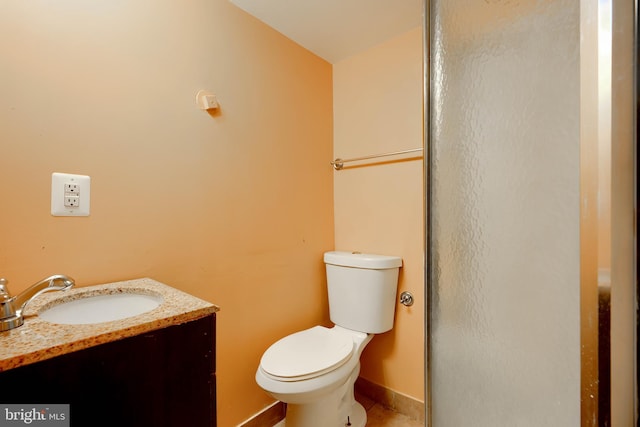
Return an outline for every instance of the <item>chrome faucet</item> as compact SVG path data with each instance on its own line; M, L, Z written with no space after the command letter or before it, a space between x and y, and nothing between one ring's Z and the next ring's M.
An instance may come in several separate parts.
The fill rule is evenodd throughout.
M36 297L45 292L57 290L64 291L74 286L75 282L72 278L64 275L53 275L38 282L16 296L12 297L6 287L8 281L4 278L0 278L0 331L6 331L21 326L24 322L23 312L28 304Z

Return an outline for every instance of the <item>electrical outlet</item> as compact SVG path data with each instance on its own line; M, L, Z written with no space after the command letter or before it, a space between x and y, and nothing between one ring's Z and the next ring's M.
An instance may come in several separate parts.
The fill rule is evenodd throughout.
M79 190L80 190L79 184L73 182L69 182L64 184L64 192L68 194L79 194Z
M78 196L71 196L65 195L64 200L64 206L67 207L79 207L80 203L80 197Z
M78 175L63 173L52 173L51 201L51 215L56 216L89 216L90 208L90 177L85 175Z

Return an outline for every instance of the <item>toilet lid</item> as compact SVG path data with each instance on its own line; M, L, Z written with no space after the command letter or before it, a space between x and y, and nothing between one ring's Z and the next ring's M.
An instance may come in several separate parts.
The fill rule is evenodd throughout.
M312 378L334 370L349 360L354 348L353 338L347 334L320 326L312 328L290 335L278 341L268 348L262 357L260 366L265 373L281 381L295 381Z

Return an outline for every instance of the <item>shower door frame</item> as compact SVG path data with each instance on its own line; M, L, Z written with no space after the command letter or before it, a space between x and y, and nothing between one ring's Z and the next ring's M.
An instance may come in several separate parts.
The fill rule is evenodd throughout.
M434 427L432 417L432 397L434 392L431 381L432 376L431 317L433 310L432 280L433 274L432 256L433 250L431 219L431 213L433 209L431 185L432 131L430 122L432 101L431 57L432 53L431 36L431 0L423 0L423 136L424 154L423 160L424 206L424 237L425 319L424 359L425 363L425 426ZM621 0L613 0L625 7L633 7L633 33L631 43L633 47L631 67L625 66L632 77L627 76L626 86L617 91L630 91L635 108L625 113L636 114L631 120L633 138L625 148L627 156L631 152L631 172L625 175L626 186L631 185L631 193L633 212L631 219L632 225L627 222L626 229L618 230L618 234L632 234L632 241L627 241L623 250L632 251L631 266L628 261L624 268L634 276L624 279L632 281L629 285L635 294L633 299L635 320L633 327L633 334L636 344L633 348L635 354L630 358L625 354L628 363L631 358L635 372L632 391L626 390L631 395L633 408L624 408L631 411L636 426L638 421L638 383L640 383L640 373L637 367L636 357L640 352L640 337L638 325L639 287L637 276L637 267L640 263L640 259L637 249L637 238L636 225L638 221L637 208L637 201L640 197L640 190L637 181L637 166L640 162L640 156L637 148L640 144L640 138L637 129L637 124L640 119L640 89L638 83L640 79L640 66L637 61L640 56L640 43L638 43L638 22L640 22L637 0L625 3ZM591 392L600 390L598 386L594 389L590 379L585 377L584 372L593 361L588 360L592 355L582 351L580 363L582 375L581 382L581 427L593 426L603 400L610 403L612 396L606 396L600 403L584 398ZM585 313L593 309L584 307L591 302L587 299L581 298L581 332L588 329ZM583 257L581 248L581 266L590 261ZM583 150L583 138L581 137L581 150ZM613 44L617 43L614 35Z

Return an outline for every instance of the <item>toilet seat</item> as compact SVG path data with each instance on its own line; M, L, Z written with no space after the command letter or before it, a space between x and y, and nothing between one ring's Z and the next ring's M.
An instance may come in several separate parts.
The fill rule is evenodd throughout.
M354 340L349 334L335 328L331 329L320 326L315 327L295 333L281 339L268 348L261 359L260 368L266 376L279 381L299 381L314 378L337 369L350 359L354 350Z

